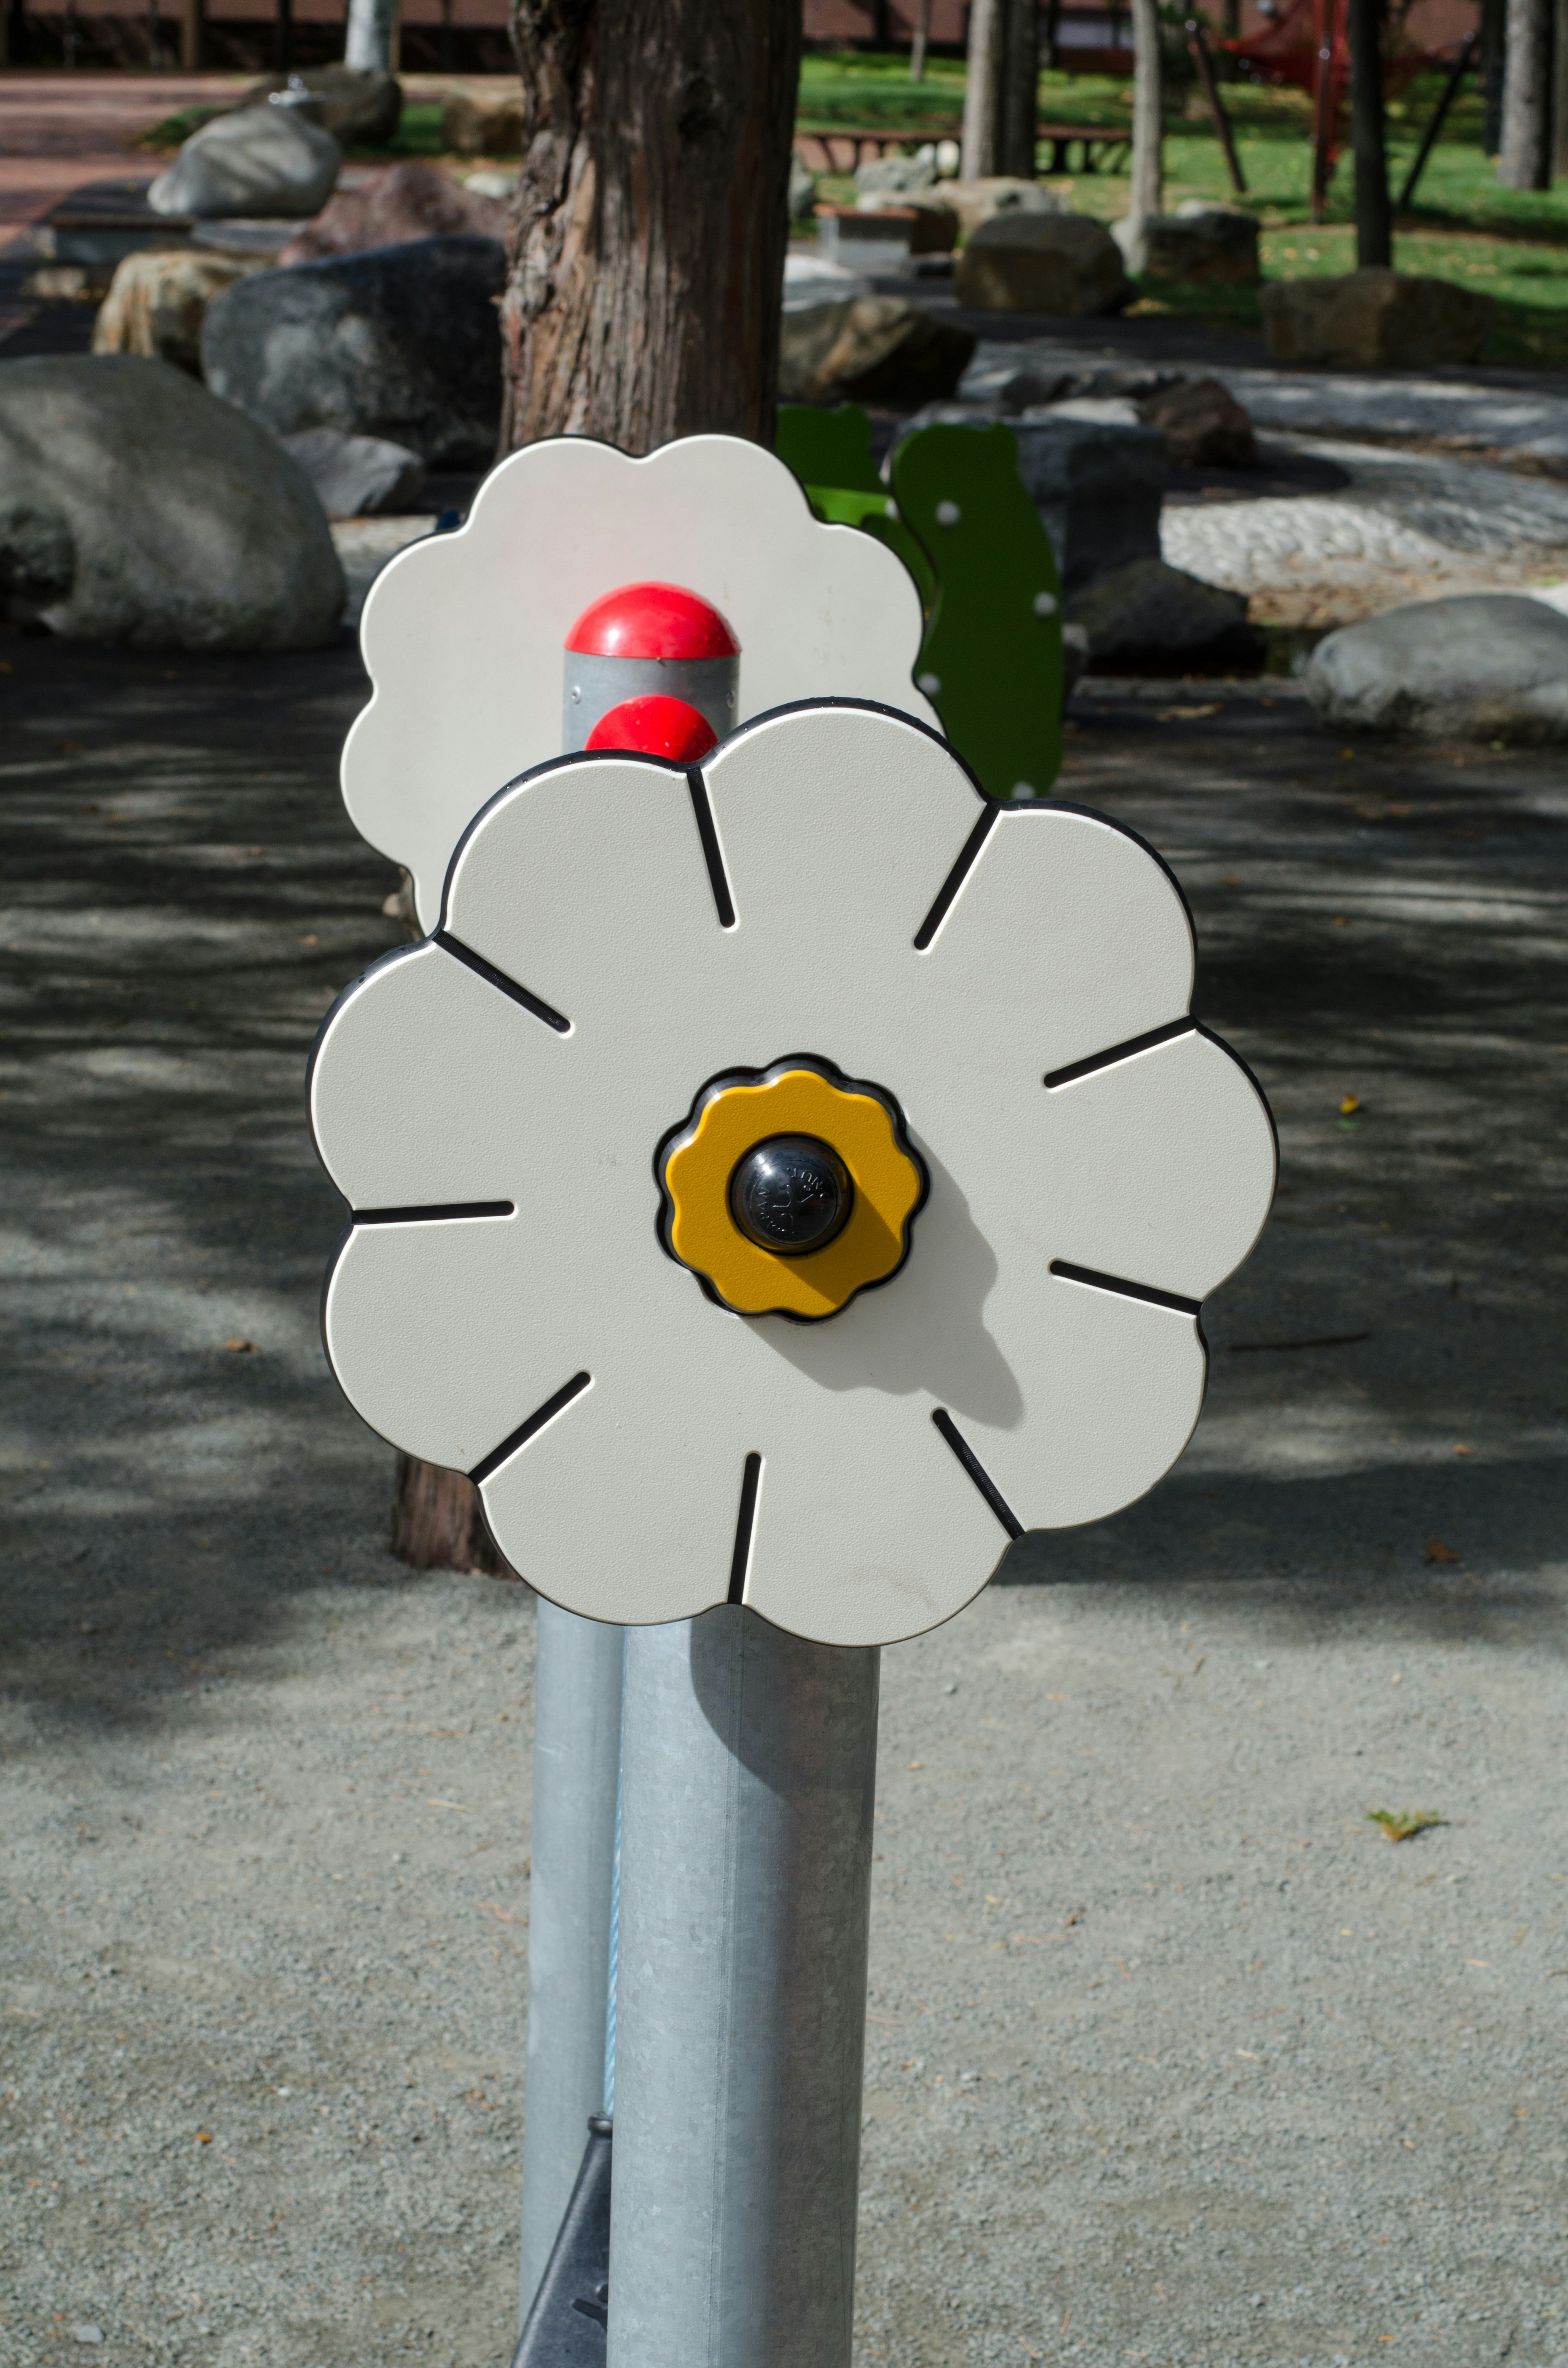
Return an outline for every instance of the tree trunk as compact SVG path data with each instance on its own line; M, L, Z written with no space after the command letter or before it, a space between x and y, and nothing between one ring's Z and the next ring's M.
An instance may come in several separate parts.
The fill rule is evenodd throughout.
M351 67L382 71L390 70L392 61L392 37L398 0L349 0L347 25L345 63Z
M1036 128L1039 108L1040 41L1039 0L1007 0L1004 56L1001 136L1001 169L1006 174L1031 180L1036 176Z
M636 453L687 433L729 431L771 446L775 424L789 179L801 26L800 0L513 0L512 29L529 112L502 326L506 402L503 450L555 433L589 433ZM485 1531L478 1492L465 1476L399 1454L392 1550L416 1568L442 1567L513 1577ZM394 0L351 0L351 9L381 10L389 30Z
M1555 0L1552 25L1551 126L1551 169L1552 179L1568 176L1568 0Z
M506 377L503 451L558 432L595 435L637 454L699 429L734 433L771 446L774 432L790 169L801 32L800 0L511 0L512 31L528 114L502 324Z
M1496 171L1500 184L1527 190L1550 188L1551 152L1551 42L1554 0L1508 0L1504 83L1502 139Z
M1379 0L1349 0L1348 25L1352 68L1352 97L1357 268L1387 268L1392 263L1392 217L1388 188L1381 35L1382 12Z
M1481 0L1479 25L1481 42L1480 76L1483 104L1482 146L1486 156L1495 159L1501 146L1507 0Z
M497 1553L484 1522L478 1490L464 1475L398 1452L391 1549L396 1557L415 1569L443 1568L507 1577L517 1576Z
M1128 227L1121 241L1129 269L1138 271L1143 268L1147 222L1159 216L1163 209L1163 117L1162 63L1157 0L1131 0L1135 59Z
M924 80L929 38L932 0L917 0L916 13L909 69L911 81L917 84Z
M971 0L969 15L967 64L960 170L965 180L991 176L1000 170L1001 139L1001 108L1006 28L1006 0Z

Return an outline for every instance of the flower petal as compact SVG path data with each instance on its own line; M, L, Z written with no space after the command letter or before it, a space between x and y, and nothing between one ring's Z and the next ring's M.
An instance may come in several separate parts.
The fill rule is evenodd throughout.
M543 1130L566 1119L574 1086L573 1046L561 1035L432 940L386 957L342 994L325 1019L311 1064L310 1114L321 1157L351 1207L369 1209L517 1200L524 1174L553 1156Z
M869 535L817 521L793 475L774 455L742 438L705 436L680 439L640 460L583 437L543 439L508 457L485 480L464 528L415 543L382 570L367 599L361 639L375 693L351 732L343 757L344 795L356 826L369 842L413 871L423 925L434 926L449 854L473 814L504 782L560 751L564 636L588 602L618 586L651 577L688 586L722 609L741 639L741 714L749 716L808 696L845 694L886 700L931 718L911 678L922 633L918 597L901 562Z
M1276 1143L1266 1103L1244 1065L1218 1040L1196 1030L1042 1092L1036 1106L1039 1135L1027 1158L1033 1186L1014 1220L1040 1254L1197 1301L1206 1296L1249 1255L1267 1217L1277 1176Z
M1195 1315L1051 1274L1032 1253L1004 1259L994 1299L988 1307L997 1349L1019 1385L1023 1407L1017 1422L1006 1428L956 1414L958 1429L1024 1528L1071 1527L1105 1517L1142 1497L1177 1459L1199 1417L1207 1361Z
M1155 855L1134 835L1103 816L1045 803L1003 810L961 881L925 955L933 982L963 1015L968 1061L1009 1080L1047 1075L1176 1020L1188 1009L1196 964L1191 922L1176 884Z
M924 1632L956 1614L989 1580L1008 1545L1008 1534L932 1423L929 1398L863 1390L835 1404L824 1393L811 1426L758 1425L765 1450L744 1600L777 1625L827 1645L890 1644Z

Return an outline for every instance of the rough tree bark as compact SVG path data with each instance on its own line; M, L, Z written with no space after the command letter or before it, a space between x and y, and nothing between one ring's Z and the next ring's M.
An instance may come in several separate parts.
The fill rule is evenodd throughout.
M800 0L513 0L511 23L528 111L508 283L501 309L506 380L503 450L562 431L597 435L639 454L697 429L728 431L771 444L777 384L783 260L788 239L787 191L801 33Z
M1125 232L1119 232L1129 269L1135 272L1143 269L1146 248L1146 223L1160 215L1163 208L1163 82L1160 30L1157 0L1131 0L1135 59L1129 209Z
M960 170L965 180L989 176L1000 170L1002 93L1006 40L1006 0L971 0L968 27L967 64Z
M1502 136L1496 171L1500 184L1524 189L1548 189L1551 185L1553 0L1507 0Z
M1036 130L1039 109L1040 36L1039 0L1007 0L1002 84L1000 169L1006 174L1028 179L1035 178L1037 150Z
M640 454L685 433L723 431L773 443L790 170L801 30L801 0L513 0L512 30L528 111L502 324L506 397L502 450L557 433L587 433ZM486 1533L477 1492L464 1476L399 1455L392 1550L410 1565L510 1575Z
M1382 12L1379 0L1349 0L1348 24L1352 67L1352 118L1358 269L1388 268L1392 262L1392 211L1388 188L1382 66L1381 42Z

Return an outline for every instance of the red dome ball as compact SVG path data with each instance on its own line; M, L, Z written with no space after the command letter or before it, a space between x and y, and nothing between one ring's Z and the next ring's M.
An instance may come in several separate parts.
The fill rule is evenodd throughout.
M670 661L738 657L741 648L727 620L714 606L685 587L665 582L644 582L619 587L601 597L584 610L565 638L564 648L576 654Z
M644 753L685 764L698 763L716 745L717 736L704 715L685 701L666 696L653 694L627 700L608 711L595 725L586 741L586 749Z

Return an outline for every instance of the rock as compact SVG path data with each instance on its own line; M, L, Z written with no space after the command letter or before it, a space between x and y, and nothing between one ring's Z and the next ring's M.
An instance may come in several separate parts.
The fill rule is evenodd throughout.
M1415 367L1475 359L1495 313L1493 300L1448 281L1381 269L1369 269L1340 276L1274 281L1265 285L1259 298L1266 340L1272 359L1290 363L1329 362L1356 368Z
M1365 622L1345 626L1317 643L1304 676L1309 698L1323 719L1339 728L1410 732L1424 736L1530 744L1568 742L1568 618L1527 595L1481 594L1435 599L1396 608Z
M873 273L901 271L912 256L951 253L956 234L956 217L938 205L919 205L874 197L852 208L819 203L813 208L820 255L839 268Z
M1251 469L1258 464L1252 423L1245 409L1217 379L1206 378L1181 381L1141 400L1136 407L1142 421L1165 435L1168 459L1174 466Z
M343 435L331 428L314 428L278 439L310 478L329 520L388 514L407 515L423 490L426 470L418 455L403 446L379 438Z
M311 94L316 102L312 117L344 148L355 146L386 147L394 138L402 118L403 86L392 73L351 67L340 63L288 74L268 75L251 85L238 102L240 108L267 104L273 93L290 90Z
M1137 560L1160 558L1161 509L1169 477L1164 436L1145 426L1112 425L1081 419L1050 406L1006 418L1017 440L1018 474L1050 537L1065 596L1074 595L1105 574ZM986 424L1002 416L996 410L935 404L915 416L903 433L945 419Z
M0 364L0 586L12 620L40 622L62 637L162 649L251 651L318 647L335 639L346 587L323 508L304 472L264 430L176 369L137 356L29 358Z
M869 281L859 274L825 260L819 250L793 246L785 257L782 310L787 313L834 303L845 303L871 294Z
M955 178L938 182L934 192L942 204L957 214L960 235L967 240L983 223L1008 211L1066 215L1071 210L1068 199L1035 181L997 175L966 181Z
M1261 278L1256 219L1240 209L1210 206L1190 199L1179 207L1176 215L1149 218L1137 229L1129 218L1110 226L1129 271L1160 279L1203 286L1254 286Z
M441 139L446 151L463 155L503 155L522 154L527 127L525 101L520 88L498 96L464 89L449 92L441 109Z
M1198 660L1219 665L1256 666L1266 651L1262 634L1248 622L1245 595L1210 585L1156 558L1141 558L1107 573L1070 601L1070 619L1086 632L1091 662L1125 668L1167 666L1173 659Z
M918 191L897 195L873 191L857 199L853 218L862 220L869 214L893 213L906 218L909 227L909 251L915 255L951 253L958 238L959 225L957 214L944 204L939 193ZM819 205L815 210L820 220L824 209Z
M791 222L810 223L813 217L816 196L816 178L798 155L791 154L789 188L789 211Z
M1090 652L1088 632L1082 625L1069 621L1063 623L1062 631L1062 701L1064 709L1088 664Z
M1133 295L1116 244L1103 225L1085 217L1012 211L993 216L971 233L956 268L954 286L959 304L971 308L1078 316L1119 312Z
M235 280L265 266L267 259L192 247L141 250L122 258L94 324L92 349L95 354L131 353L167 361L199 377L201 327L209 302Z
M205 219L231 216L307 217L315 214L331 197L342 159L336 141L296 108L241 108L212 120L186 141L171 165L154 179L147 192L148 204L158 213Z
M889 403L926 402L951 396L975 347L973 336L901 298L866 296L785 310L779 391L783 400L823 400L831 397Z
M519 174L498 169L483 169L466 176L462 186L472 194L509 205L516 197L519 182Z
M472 234L497 240L505 236L509 216L507 203L427 165L409 163L369 173L355 189L335 196L317 219L295 235L277 256L279 266L286 267L331 256L355 253L441 235Z
M869 193L902 193L933 188L937 179L935 150L926 145L913 156L887 155L859 165L854 176L857 197Z
M1064 594L1073 595L1104 575L1134 561L1160 557L1161 510L1169 475L1164 436L1152 428L1082 421L1049 411L1026 413L1010 422L1018 443L1019 473L1052 542Z
M208 309L201 359L209 387L280 437L320 426L390 440L415 451L429 468L484 468L493 460L500 416L501 378L496 304L504 284L504 251L498 240L461 235L429 238L260 272L234 284Z

